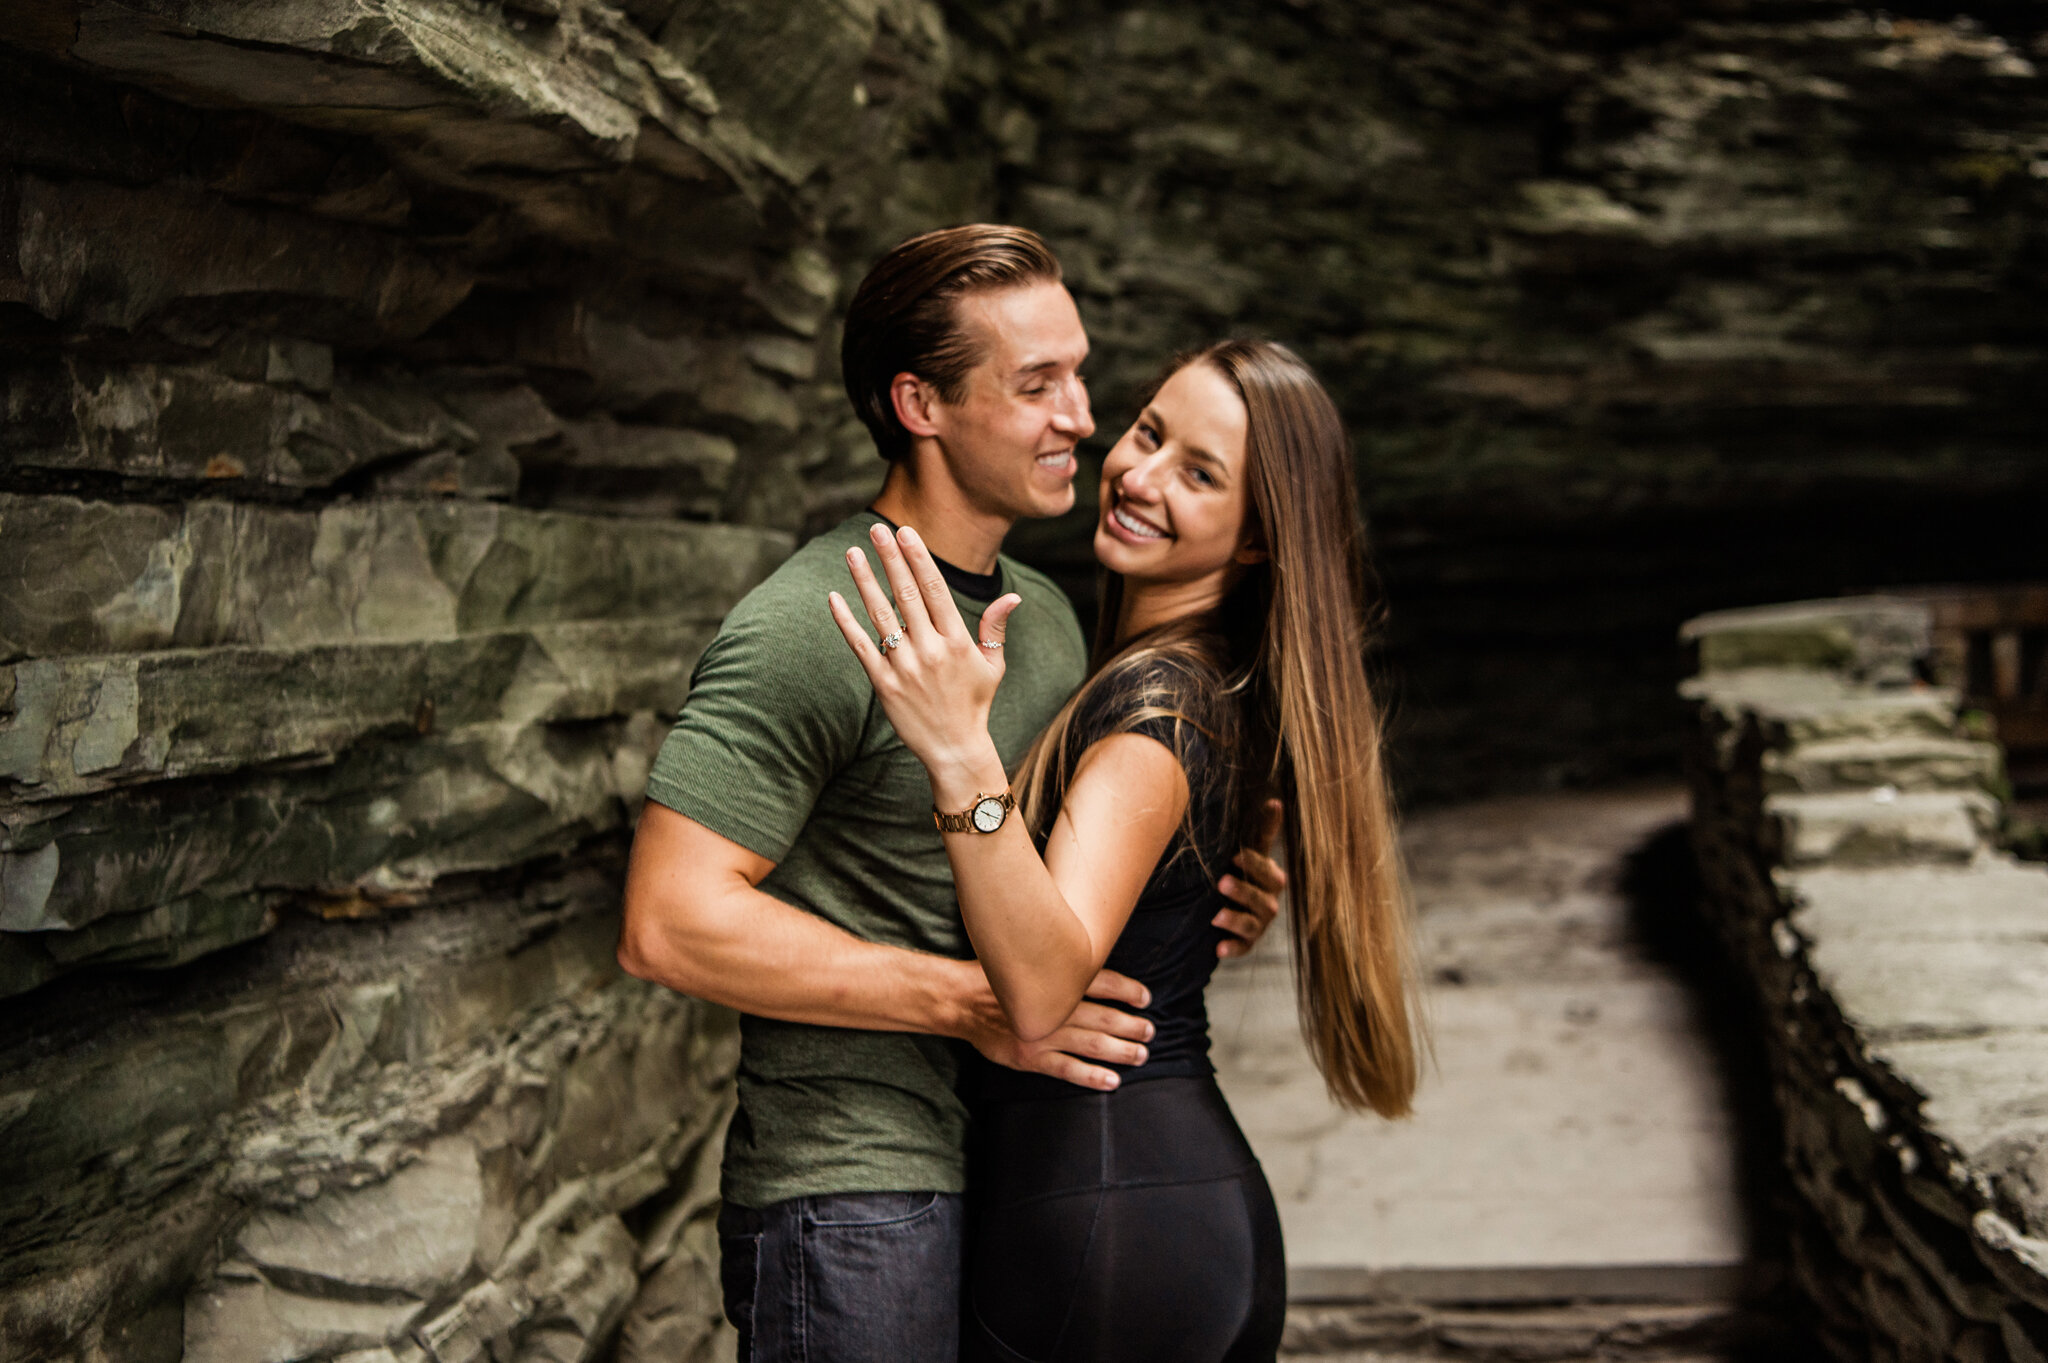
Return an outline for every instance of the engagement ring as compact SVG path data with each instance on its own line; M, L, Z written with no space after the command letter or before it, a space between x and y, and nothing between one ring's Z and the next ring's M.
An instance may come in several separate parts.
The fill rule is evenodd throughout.
M879 641L879 649L885 655L901 644L903 637L901 630L892 633Z

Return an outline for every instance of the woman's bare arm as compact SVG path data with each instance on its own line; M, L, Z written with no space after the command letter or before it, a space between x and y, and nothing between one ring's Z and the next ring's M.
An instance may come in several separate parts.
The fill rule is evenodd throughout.
M1143 1064L1150 1023L1104 1004L1083 1003L1052 1032L1021 1042L1012 1032L978 965L865 941L756 888L773 864L672 810L650 801L643 809L629 868L618 957L627 972L681 992L763 1016L827 1026L934 1033L968 1041L993 1061L1095 1088L1115 1087L1115 1072L1087 1062ZM1109 971L1090 980L1089 996L1142 1005L1149 997L1142 985Z
M1066 1018L1110 950L1187 808L1186 778L1171 750L1142 734L1105 738L1085 752L1067 789L1043 861L1019 818L1010 818L994 833L963 832L944 835L968 936L1019 1036L1044 1037ZM892 646L886 655L858 624L846 602L833 592L828 603L844 637L865 669L896 732L928 770L937 810L955 813L1008 788L1008 777L987 728L988 713L1005 668L1001 654L1007 619L1021 599L1008 594L985 608L978 638L966 628L937 567L912 528L891 534L878 525L872 537L891 585L885 592L861 553L850 550L847 561L869 616Z
M1070 1014L1117 941L1147 880L1181 822L1189 796L1185 776L1173 752L1153 738L1128 732L1104 738L1086 749L1068 785L1042 860L1020 818L1010 817L995 834L968 832L944 835L965 925L991 985L1019 1036L1032 1040L1045 1035ZM930 770L935 800L940 809L966 809L979 795L1007 788L992 744L985 755Z

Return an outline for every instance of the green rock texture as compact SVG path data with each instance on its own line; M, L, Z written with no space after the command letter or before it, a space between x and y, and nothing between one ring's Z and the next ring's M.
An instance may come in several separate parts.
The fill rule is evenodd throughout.
M570 1L235 5L142 2L40 6L0 30L0 951L0 1357L101 1363L675 1361L728 1357L712 1225L737 1033L728 1013L622 977L613 957L625 851L652 754L686 693L690 668L727 609L793 549L803 528L871 495L880 464L837 414L832 324L852 225L938 97L948 38L925 4L617 7Z
M1630 774L1676 761L1677 622L1704 610L1900 583L2038 574L2048 129L2040 16L2005 4L1968 19L1753 0L1691 8L1617 4L859 0L37 0L0 25L0 1045L0 1355L98 1362L708 1359L721 1347L708 1217L731 1020L620 979L608 956L624 848L651 752L717 619L805 535L870 497L882 468L837 388L837 310L872 258L910 231L983 217L1035 226L1057 246L1093 337L1100 453L1165 355L1226 332L1275 335L1320 367L1352 425L1388 610L1381 657L1409 796ZM1810 802L1793 840L1819 863L1870 841L1836 801L1878 769L1896 772L1913 847L1974 847L1995 762L1880 705L1772 761L1772 799ZM1086 478L1082 513L1014 540L1086 598ZM1887 656L1883 624L1790 644L1831 659ZM1757 662L1786 642L1769 631L1715 644Z

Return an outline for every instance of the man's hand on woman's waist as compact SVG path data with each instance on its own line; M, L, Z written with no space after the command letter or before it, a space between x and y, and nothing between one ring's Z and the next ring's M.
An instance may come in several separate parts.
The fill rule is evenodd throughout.
M1286 885L1286 873L1269 853L1280 833L1284 814L1284 803L1277 799L1269 799L1264 808L1261 828L1251 844L1241 849L1233 859L1243 876L1225 874L1217 882L1220 893L1240 907L1220 910L1211 921L1236 939L1217 943L1218 958L1229 959L1247 954L1278 916L1281 895Z
M1108 1090L1118 1087L1119 1075L1093 1061L1130 1066L1142 1064L1149 1058L1145 1043L1153 1039L1154 1025L1138 1015L1091 1000L1113 1000L1141 1009L1150 1003L1150 991L1137 981L1107 969L1100 971L1065 1025L1036 1042L1018 1039L978 964L961 961L959 1022L951 1034L973 1045L987 1059L1012 1069L1041 1074L1086 1088Z

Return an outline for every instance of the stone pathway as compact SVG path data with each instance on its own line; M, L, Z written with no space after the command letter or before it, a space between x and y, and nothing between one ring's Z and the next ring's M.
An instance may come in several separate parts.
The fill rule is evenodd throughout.
M1646 947L1627 889L1631 856L1686 817L1683 791L1666 787L1500 800L1428 811L1410 820L1405 836L1416 891L1435 1057L1409 1121L1346 1114L1329 1103L1296 1032L1287 952L1270 948L1221 971L1209 997L1221 1080L1274 1185L1288 1243L1294 1312L1290 1346L1327 1357L1421 1358L1440 1346L1474 1357L1488 1338L1510 1352L1547 1338L1542 1357L1618 1356L1630 1339L1649 1350L1632 1356L1678 1358L1738 1296L1746 1254L1735 1114L1693 990ZM1507 1315L1467 1307L1524 1303Z

